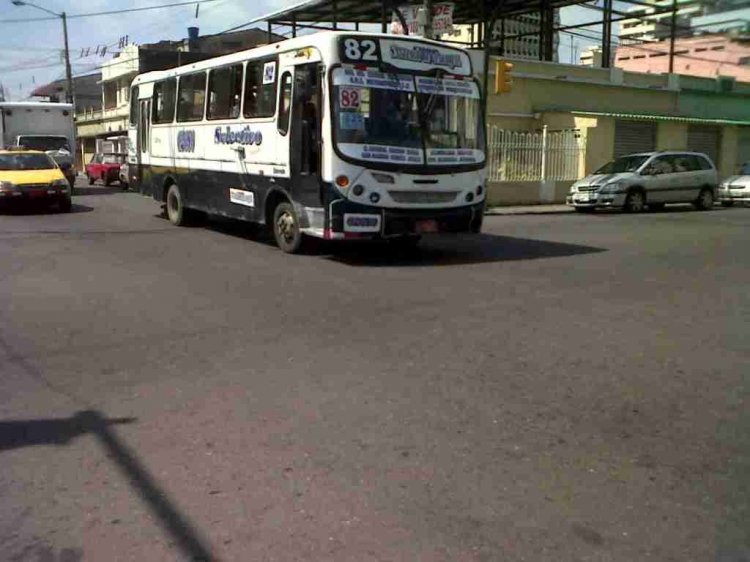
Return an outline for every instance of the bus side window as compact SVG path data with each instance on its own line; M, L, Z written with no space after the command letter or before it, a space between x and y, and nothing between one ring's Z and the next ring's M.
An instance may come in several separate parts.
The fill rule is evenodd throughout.
M244 118L265 118L274 116L276 108L276 60L262 60L248 62L246 72L244 102Z
M292 96L292 76L290 72L285 72L282 77L279 98L279 108L278 123L277 127L280 134L285 135L288 133L290 120Z
M177 105L177 122L201 121L203 119L205 100L206 72L201 72L196 74L184 75L180 77L178 98Z
M154 87L152 112L153 111L152 121L154 124L165 123L171 123L174 121L176 100L176 78L168 78L155 84Z
M135 127L137 125L138 117L138 105L139 101L138 97L139 87L135 85L132 89L130 100L130 108L129 123L131 127Z
M234 119L240 116L240 110L243 75L243 64L237 64L231 66L210 70L209 77L207 119L211 120L220 119Z

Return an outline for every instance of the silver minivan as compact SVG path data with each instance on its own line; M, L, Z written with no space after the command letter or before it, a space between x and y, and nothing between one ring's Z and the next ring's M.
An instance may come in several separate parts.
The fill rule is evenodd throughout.
M669 203L693 203L698 209L705 210L713 208L718 182L717 170L709 157L700 153L673 151L662 151L627 155L611 161L590 175L574 183L565 202L581 212L598 208L621 208L630 212L642 212L646 207L659 210Z

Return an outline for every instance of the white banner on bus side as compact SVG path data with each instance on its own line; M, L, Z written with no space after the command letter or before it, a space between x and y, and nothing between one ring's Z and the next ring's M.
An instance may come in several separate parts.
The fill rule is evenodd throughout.
M424 157L422 149L380 145L374 145L351 143L339 143L338 146L342 153L349 157L364 160L379 162L399 164L411 164L420 165L424 163Z
M453 19L454 3L450 2L432 3L432 32L438 34L449 33L453 30ZM404 19L408 29L409 35L417 35L425 30L420 29L419 17L420 11L424 9L421 5L402 5L397 8ZM402 35L406 35L400 20L394 11L392 15L391 30L391 34Z
M409 92L414 92L415 88L412 76L405 75L390 74L374 71L345 68L337 69L334 73L333 82L335 86L347 86L362 87L393 90Z
M474 81L470 81L447 79L439 79L419 76L416 77L417 83L417 91L421 93L439 95L464 97L474 99L480 99L478 85Z
M469 164L479 163L483 161L485 157L482 151L474 149L427 149L427 163L434 165L446 165Z

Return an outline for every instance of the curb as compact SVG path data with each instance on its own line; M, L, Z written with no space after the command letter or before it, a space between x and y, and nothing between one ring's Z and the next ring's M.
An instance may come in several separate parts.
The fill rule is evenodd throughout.
M485 216L509 216L532 215L553 215L576 214L573 208L544 208L540 209L511 207L494 207L485 210Z

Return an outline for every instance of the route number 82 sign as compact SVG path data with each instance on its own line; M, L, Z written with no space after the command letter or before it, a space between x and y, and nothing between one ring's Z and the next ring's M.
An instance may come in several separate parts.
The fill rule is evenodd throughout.
M359 109L361 101L360 89L356 88L349 88L341 87L339 91L339 104L342 109Z
M354 62L376 62L379 60L378 43L372 39L361 39L349 37L343 40L341 52L342 59Z

